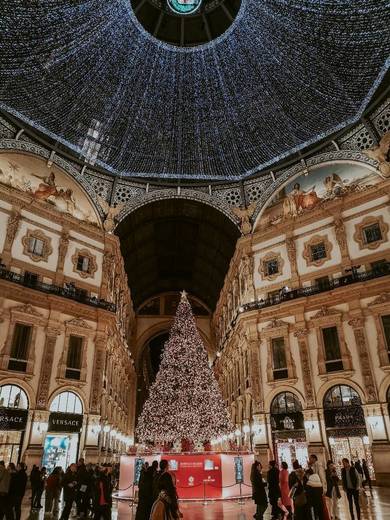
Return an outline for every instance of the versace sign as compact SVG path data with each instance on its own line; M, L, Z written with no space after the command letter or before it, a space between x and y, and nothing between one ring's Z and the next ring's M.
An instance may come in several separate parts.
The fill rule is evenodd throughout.
M0 407L0 430L13 430L20 431L25 430L27 422L28 410L22 409L12 408L8 408Z
M57 412L52 412L49 417L48 431L53 432L80 432L82 425L83 419L83 415L79 414L73 414Z

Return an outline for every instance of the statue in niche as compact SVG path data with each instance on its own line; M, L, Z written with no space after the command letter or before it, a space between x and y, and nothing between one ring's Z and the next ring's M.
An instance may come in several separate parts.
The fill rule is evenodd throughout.
M255 211L256 205L255 201L246 208L234 207L233 206L232 211L237 218L240 222L240 229L243 235L247 235L251 233L252 229L252 224L250 220Z
M112 233L117 225L116 224L115 217L117 217L125 205L124 203L118 203L117 206L110 206L102 197L98 195L97 198L100 205L106 217L103 226L106 232Z
M390 148L390 132L387 132L381 139L378 146L372 148L364 151L363 153L372 159L378 162L378 168L381 173L384 177L390 177L390 158L389 154Z

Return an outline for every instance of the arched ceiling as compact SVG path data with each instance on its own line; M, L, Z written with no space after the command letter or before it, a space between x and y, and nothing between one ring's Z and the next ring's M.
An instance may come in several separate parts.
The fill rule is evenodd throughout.
M233 255L239 232L235 225L224 215L210 206L188 200L174 199L155 202L144 206L132 213L117 226L116 233L120 237L122 253L133 299L136 308L151 296L168 291L178 291L184 289L204 302L210 309L214 309L231 259Z
M130 0L41 0L35 2L4 0L0 21L2 40L0 48L0 108L12 114L96 164L115 174L156 179L222 180L248 177L359 119L389 66L390 32L388 0L292 0L242 0L240 9L229 28L220 36L205 44L189 48L170 45L159 40L144 28L136 17Z

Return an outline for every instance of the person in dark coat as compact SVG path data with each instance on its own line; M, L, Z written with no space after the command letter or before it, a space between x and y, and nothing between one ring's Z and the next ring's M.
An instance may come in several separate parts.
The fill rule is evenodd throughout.
M11 474L10 492L9 493L12 500L13 515L15 520L20 520L21 516L21 506L24 495L26 490L27 480L26 467L24 463L20 463L17 467L15 473Z
M257 507L256 512L254 516L257 520L263 520L263 516L268 506L268 503L266 491L266 484L263 479L262 472L262 466L259 461L255 461L252 466L250 475L252 486L252 497Z
M350 463L348 459L345 458L341 460L343 465L342 472L342 476L343 488L347 495L351 517L354 520L354 516L353 503L354 503L358 520L360 520L361 516L359 500L359 478L358 473L354 467Z
M154 502L153 497L153 467L147 467L142 469L138 487L138 504L136 514L136 520L149 520L151 510Z
M369 487L371 491L372 490L372 486L369 469L368 465L365 459L362 459L362 468L364 476L364 479L362 484L364 487L367 483Z
M40 471L38 467L39 466L33 465L30 475L31 493L32 493L31 500L31 507L33 508L35 507L37 491L40 486Z
M272 514L272 519L277 519L281 512L280 508L278 506L278 501L281 496L279 481L279 470L276 466L276 460L269 461L269 469L267 474L269 501L272 507L271 516Z
M306 495L309 508L312 512L312 515L315 520L324 520L324 516L323 489L322 482L319 475L315 473L315 474L310 474L306 483Z
M298 460L294 460L292 464L293 468L293 471L290 473L288 481L289 486L290 490L298 480L298 478L296 472L299 469L301 469L301 466Z
M77 493L77 465L74 463L69 466L62 480L63 493L64 507L61 515L60 520L68 520L73 504L76 499Z
M76 498L77 508L77 513L79 517L86 517L88 513L89 499L90 495L91 481L90 475L87 469L82 457L77 464L77 482L78 482Z
M103 467L99 467L97 477L94 483L94 520L111 520L112 496L113 487L112 484L111 475L108 474L107 468Z

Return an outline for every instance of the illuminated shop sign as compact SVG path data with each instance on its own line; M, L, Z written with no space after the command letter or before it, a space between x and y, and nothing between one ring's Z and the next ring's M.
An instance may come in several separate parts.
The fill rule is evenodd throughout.
M82 425L83 419L83 415L77 414L73 414L57 412L52 412L49 417L48 431L53 432L80 432Z
M13 430L20 431L25 429L27 423L28 411L24 409L0 408L0 430L5 431Z

